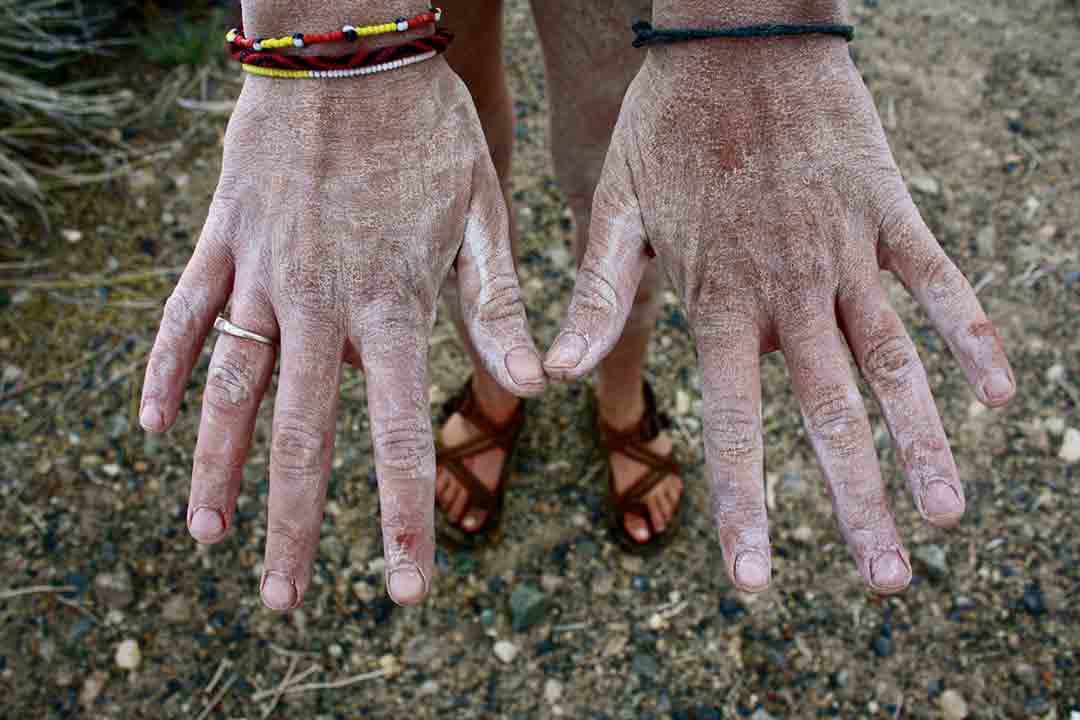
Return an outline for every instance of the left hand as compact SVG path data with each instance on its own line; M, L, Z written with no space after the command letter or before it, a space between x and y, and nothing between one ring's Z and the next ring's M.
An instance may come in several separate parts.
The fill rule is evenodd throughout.
M590 239L566 322L544 363L550 377L572 381L591 371L618 340L653 251L686 305L702 371L706 455L713 492L714 512L727 571L738 588L762 591L771 579L771 559L764 492L759 353L783 351L808 433L828 483L838 521L863 578L878 593L898 592L911 581L910 562L892 517L875 452L869 419L848 361L849 348L881 406L920 513L934 526L954 526L965 510L962 485L918 354L879 279L882 268L897 275L921 304L948 343L981 402L998 407L1013 397L1015 382L999 338L963 275L944 253L917 211L892 157L871 98L841 39L808 36L770 40L697 42L653 50L627 94L595 198Z

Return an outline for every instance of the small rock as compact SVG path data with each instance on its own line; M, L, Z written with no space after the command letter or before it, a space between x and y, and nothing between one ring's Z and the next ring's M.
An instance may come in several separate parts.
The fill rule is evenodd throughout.
M489 608L485 608L481 613L480 619L483 626L489 628L494 626L496 621L496 615L493 609Z
M921 193L928 195L935 196L939 195L941 190L939 180L929 175L923 174L914 176L909 180L909 186L913 189Z
M426 636L420 635L413 638L407 642L403 654L403 659L406 664L411 665L418 665L425 666L430 664L441 652L440 643Z
M792 537L798 542L805 544L809 544L813 538L813 530L809 526L804 524L797 527L793 532Z
M636 575L631 580L631 587L638 592L647 592L651 586L649 580L646 576Z
M942 577L948 572L947 557L945 550L937 545L923 545L915 548L912 557L915 561L926 567L932 577Z
M110 463L102 466L101 471L106 475L110 477L116 477L120 474L121 470L120 466L114 463Z
M690 412L691 406L691 400L689 394L680 388L676 393L676 414L680 416L685 416Z
M950 689L944 691L939 699L939 704L946 720L964 720L968 715L968 707L966 701L960 693L954 690Z
M894 651L894 644L891 637L879 633L874 639L872 643L872 648L875 654L881 658L886 658L891 656Z
M380 657L379 662L380 669L384 671L384 676L388 679L393 679L402 673L402 667L397 657L391 654L387 654Z
M545 683L544 688L544 700L550 705L557 703L563 694L563 686L559 681L553 678L549 678Z
M621 560L621 566L624 571L629 574L634 575L640 574L644 568L644 563L641 557L630 555L624 555Z
M1065 421L1064 418L1058 417L1055 417L1046 419L1044 426L1047 432L1054 437L1059 437L1063 435L1066 429Z
M645 653L635 653L632 658L631 663L631 669L635 674L651 678L655 677L659 672L659 665L654 657Z
M1059 458L1070 464L1080 461L1080 430L1070 427L1065 430L1061 448L1059 452Z
M127 607L134 601L134 593L131 575L125 568L121 567L111 573L102 573L96 576L94 583L95 594L99 602L112 609L122 609Z
M88 708L93 705L103 690L109 675L101 671L93 673L86 678L82 686L79 696L79 701L82 706Z
M141 664L141 652L137 641L133 639L127 639L118 644L115 654L115 659L116 665L122 669L129 670L134 670Z
M138 193L149 189L157 183L157 176L152 172L145 168L133 171L128 177L128 181L129 187L133 192Z
M541 587L544 592L553 594L559 590L564 583L564 579L556 575L550 574L542 574L540 581Z
M537 589L529 585L520 585L513 592L510 599L511 619L512 628L516 632L523 632L538 623L543 617L547 608L547 597Z
M180 624L188 622L191 617L191 606L187 598L182 595L174 595L165 602L162 608L162 615L165 620L172 623Z
M440 689L438 684L433 680L427 680L418 688L417 695L420 697L426 697L438 694Z
M1036 583L1032 583L1025 587L1022 601L1025 609L1032 615L1041 615L1046 612L1046 608L1043 594L1040 586Z
M508 641L502 640L495 643L493 647L493 651L496 657L501 661L506 664L512 663L519 653L519 649L516 645Z
M976 236L976 249L980 256L989 257L995 255L996 245L996 229L992 224L980 229Z
M1046 378L1048 382L1055 383L1059 382L1065 378L1065 367L1061 364L1054 364L1046 371Z
M776 720L776 718L763 708L759 708L751 715L750 720Z
M376 597L376 593L374 587L369 583L365 581L357 581L352 586L353 593L361 603L368 604L374 601Z
M75 244L80 242L83 238L83 233L76 229L65 229L61 230L62 239L71 244Z

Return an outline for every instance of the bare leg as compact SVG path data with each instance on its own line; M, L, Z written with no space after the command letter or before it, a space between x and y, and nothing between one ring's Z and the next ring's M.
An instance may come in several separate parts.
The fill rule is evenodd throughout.
M510 198L510 182L514 133L514 110L507 82L502 50L502 0L444 0L446 25L455 33L456 40L447 53L448 63L465 82L473 96L510 212L511 239L517 253L517 228ZM455 289L456 281L452 278L446 283L443 294L461 340L473 363L472 387L481 408L492 420L502 423L512 416L520 401L501 387L483 368L464 329ZM447 470L440 469L437 480L437 496L439 503L451 522L470 530L481 527L485 518L481 512L464 513L469 506L468 494ZM465 465L493 491L496 487L505 458L503 450L492 450L465 460ZM479 430L455 413L440 431L441 440L448 446L460 445L478 436Z
M591 203L626 89L645 58L643 52L631 47L629 26L634 19L651 17L651 0L533 0L532 5L545 53L546 78L551 115L552 152L556 172L575 219L575 252L580 262L587 239L591 217ZM658 318L662 277L654 266L647 272L621 340L601 365L597 391L600 411L606 422L617 428L634 426L645 412L643 374L650 336ZM646 498L654 526L662 531L673 514L681 497L682 481L672 475ZM617 488L624 491L640 478L646 468L618 453L612 459ZM624 521L629 532L640 542L650 538L646 520L629 514ZM651 449L663 455L671 449L671 439L663 435L651 444Z

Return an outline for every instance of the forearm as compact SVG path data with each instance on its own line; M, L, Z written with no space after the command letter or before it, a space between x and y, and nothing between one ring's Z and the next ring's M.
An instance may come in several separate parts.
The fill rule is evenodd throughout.
M654 22L661 27L697 26L720 27L774 23L847 23L848 17L848 0L734 0L730 2L717 2L713 0L654 0Z

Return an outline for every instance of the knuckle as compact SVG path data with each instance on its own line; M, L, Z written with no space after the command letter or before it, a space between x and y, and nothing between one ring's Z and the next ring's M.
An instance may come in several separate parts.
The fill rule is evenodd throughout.
M862 362L864 372L869 382L874 385L893 386L906 382L919 365L920 360L913 344L901 335L892 335L878 342L867 351Z
M861 451L870 442L870 432L869 423L860 407L860 402L845 390L838 389L824 393L824 399L809 407L806 412L806 420L812 434L826 445L833 455L840 457L849 457Z
M479 320L483 323L496 323L506 320L515 320L520 317L522 306L522 296L520 287L515 276L508 274L500 274L493 280L481 299L477 311Z
M928 261L924 274L926 290L931 300L938 303L951 304L962 297L967 292L968 284L963 274L949 258L943 253L938 253Z
M272 458L278 470L287 474L310 476L321 468L323 459L329 446L329 441L323 433L312 429L313 424L301 418L285 417L274 431L272 443Z
M197 305L188 291L178 286L169 296L164 306L162 326L172 337L190 337L196 334L198 322Z
M373 442L376 458L380 465L395 475L406 478L417 478L431 469L432 444L429 433L418 423L400 422L373 431Z
M227 419L236 419L239 414L249 407L254 395L254 372L243 353L231 350L218 362L212 364L208 373L204 402L212 414Z
M707 438L714 456L721 462L740 463L753 459L761 449L759 424L754 417L743 408L735 407L722 407L710 416L707 427Z
M578 284L575 294L575 301L583 308L604 315L615 315L618 303L618 292L612 282L600 272L586 265L580 268Z

